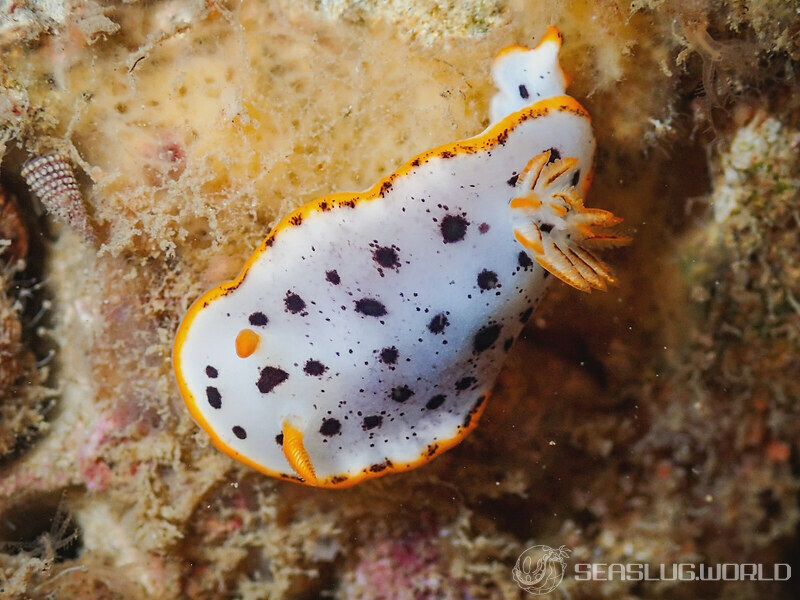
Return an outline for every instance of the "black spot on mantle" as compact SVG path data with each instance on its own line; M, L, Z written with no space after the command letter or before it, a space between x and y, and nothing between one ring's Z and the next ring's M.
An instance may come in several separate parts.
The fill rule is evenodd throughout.
M310 359L305 364L303 370L307 375L312 376L320 376L324 374L329 368L319 361L318 360Z
M446 395L442 394L438 394L429 399L425 406L425 408L429 410L433 410L440 407L444 403L446 399Z
M458 242L464 239L469 223L463 216L447 214L442 220L440 226L441 233L444 243L453 243Z
M304 317L306 313L303 312L306 307L305 301L297 294L291 291L287 291L284 301L285 307L287 311L293 314L301 313Z
M215 409L221 409L222 398L219 391L216 387L210 386L206 388L206 394L208 402L211 407Z
M255 312L250 315L249 316L248 320L251 325L256 326L266 326L269 321L268 317L262 312Z
M277 386L287 380L289 376L286 372L279 368L270 366L266 366L261 371L259 379L256 384L260 392L265 394L270 392Z
M391 399L397 402L402 403L406 401L414 395L414 392L407 385L404 385L393 388L391 391L390 394Z
M484 269L477 275L477 283L479 288L483 291L487 291L498 287L499 281L497 273L486 269Z
M385 364L391 365L396 364L399 354L398 349L394 346L386 347L381 350L379 354L381 362Z
M341 425L340 421L334 418L324 418L319 431L323 436L330 437L339 434L341 431Z
M373 298L363 298L355 301L355 310L360 313L366 316L379 317L386 315L387 311L383 303Z
M449 321L445 313L439 313L433 317L430 321L428 325L428 329L434 334L439 334L443 333L446 328L449 324Z
M377 427L381 427L384 418L380 415L371 415L364 417L361 428L365 431L373 429Z
M496 323L484 326L476 333L473 339L473 348L476 353L480 353L490 348L495 343L499 336L502 328L502 326Z
M399 257L396 248L391 246L378 246L373 253L373 258L376 263L385 268L396 268L400 266Z
M467 389L476 383L477 383L477 379L471 376L467 376L458 380L455 384L455 389L458 391L463 391Z

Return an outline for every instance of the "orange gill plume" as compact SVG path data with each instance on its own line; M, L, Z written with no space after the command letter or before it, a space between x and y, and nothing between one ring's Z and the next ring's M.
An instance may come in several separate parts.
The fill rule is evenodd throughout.
M632 241L630 237L618 235L613 229L623 221L607 210L584 207L582 195L576 186L579 176L579 161L574 158L551 160L552 152L548 150L532 158L518 178L516 186L524 193L511 201L510 206L514 214L515 238L535 259L542 267L566 283L584 292L589 292L593 289L606 290L607 284L616 282L610 268L592 251L627 245Z

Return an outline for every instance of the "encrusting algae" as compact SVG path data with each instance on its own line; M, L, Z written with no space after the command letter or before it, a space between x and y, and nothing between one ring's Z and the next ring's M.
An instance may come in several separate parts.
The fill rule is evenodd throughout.
M0 30L0 112L3 187L16 195L21 216L45 230L31 239L43 249L29 255L36 290L53 301L48 321L34 327L55 346L49 377L35 366L45 355L27 332L30 314L15 307L23 273L2 271L0 339L16 358L1 401L14 415L33 405L37 431L9 440L0 479L3 548L0 557L0 594L13 598L305 598L326 595L343 598L523 597L510 575L517 558L530 544L567 545L575 562L791 562L797 525L797 350L797 140L796 78L798 17L778 2L464 2L258 2L210 4L175 0L148 4L47 3L40 13L24 5ZM264 477L214 450L185 411L172 374L170 352L180 317L200 293L231 278L280 217L331 191L364 189L421 152L485 129L493 88L488 66L501 47L535 44L553 24L568 40L560 57L573 95L592 113L598 151L589 206L600 206L626 219L636 243L613 254L619 286L590 297L556 284L511 351L481 425L465 442L423 469L337 492L304 488ZM20 174L26 159L56 153L69 159L98 247L30 196ZM566 576L558 591L586 598L716 596L793 598L792 590L764 582L690 583L577 582ZM52 410L28 403L46 383L59 394ZM728 50L739 44L752 53L751 70L732 65Z

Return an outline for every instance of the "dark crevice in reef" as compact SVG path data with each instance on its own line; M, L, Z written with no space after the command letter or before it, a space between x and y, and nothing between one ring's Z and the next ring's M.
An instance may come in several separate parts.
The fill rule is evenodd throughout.
M4 511L0 516L0 552L13 555L23 554L59 563L76 559L80 556L82 546L81 533L77 525L67 510L63 498L56 495L49 494L30 498Z
M25 154L17 148L9 148L0 169L0 191L6 200L7 205L12 205L20 225L25 231L27 251L22 269L17 270L12 267L7 257L0 258L0 268L4 269L5 276L0 281L6 288L0 291L18 307L17 316L21 329L21 344L25 352L32 356L20 370L20 376L10 390L0 390L0 403L22 403L24 398L39 397L34 401L28 401L24 409L34 411L46 419L55 404L51 395L43 390L55 388L55 346L46 332L52 329L53 301L47 288L45 269L50 251L49 246L54 237L49 223L37 201L32 197L19 173ZM16 440L13 448L0 458L0 467L5 466L23 454L36 440L43 428L32 419L32 424L24 430L16 432Z

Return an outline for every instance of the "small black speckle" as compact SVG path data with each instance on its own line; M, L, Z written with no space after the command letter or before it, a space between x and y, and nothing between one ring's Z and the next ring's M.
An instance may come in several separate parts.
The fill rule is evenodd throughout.
M217 409L221 408L222 397L219 391L216 387L210 386L206 388L206 393L208 402L211 407Z
M519 319L522 324L527 323L533 313L533 308L528 308L522 313L520 315Z
M512 187L515 187L517 183L519 176L516 172L507 180L507 184Z
M367 316L378 317L386 315L387 311L383 303L373 298L362 298L362 299L355 301L355 310Z
M490 230L490 226L489 224L484 222L479 225L478 229L480 234L485 234Z
M435 409L439 407L443 404L446 399L446 395L442 394L439 394L429 399L425 406L426 409L431 410Z
M208 365L205 370L206 374L209 378L217 378L218 376L218 370L212 366Z
M326 272L326 280L334 285L338 285L341 281L340 277L337 270L331 270Z
M372 415L364 417L362 425L362 429L365 431L376 428L381 426L383 421L383 417L379 415Z
M341 429L341 425L340 421L334 418L325 418L322 423L319 432L326 437L330 437L340 433Z
M529 97L529 93L526 86L521 84L518 89L519 91L520 97L523 99L528 99Z
M402 385L404 386L399 386L392 389L390 394L392 399L397 402L402 403L406 401L415 394L407 385Z
M232 431L237 438L241 439L245 439L247 436L245 429L240 426L237 425L232 428Z
M449 321L445 313L439 313L432 318L428 325L428 328L432 333L437 334L443 333L446 328L449 324Z
M281 446L283 445L284 436L283 433L280 433L275 436L275 440L278 445Z
M268 323L268 317L264 313L260 312L253 312L249 317L249 323L254 326L266 326Z
M577 186L578 183L580 179L581 173L580 169L576 170L572 177L570 183L572 187Z

